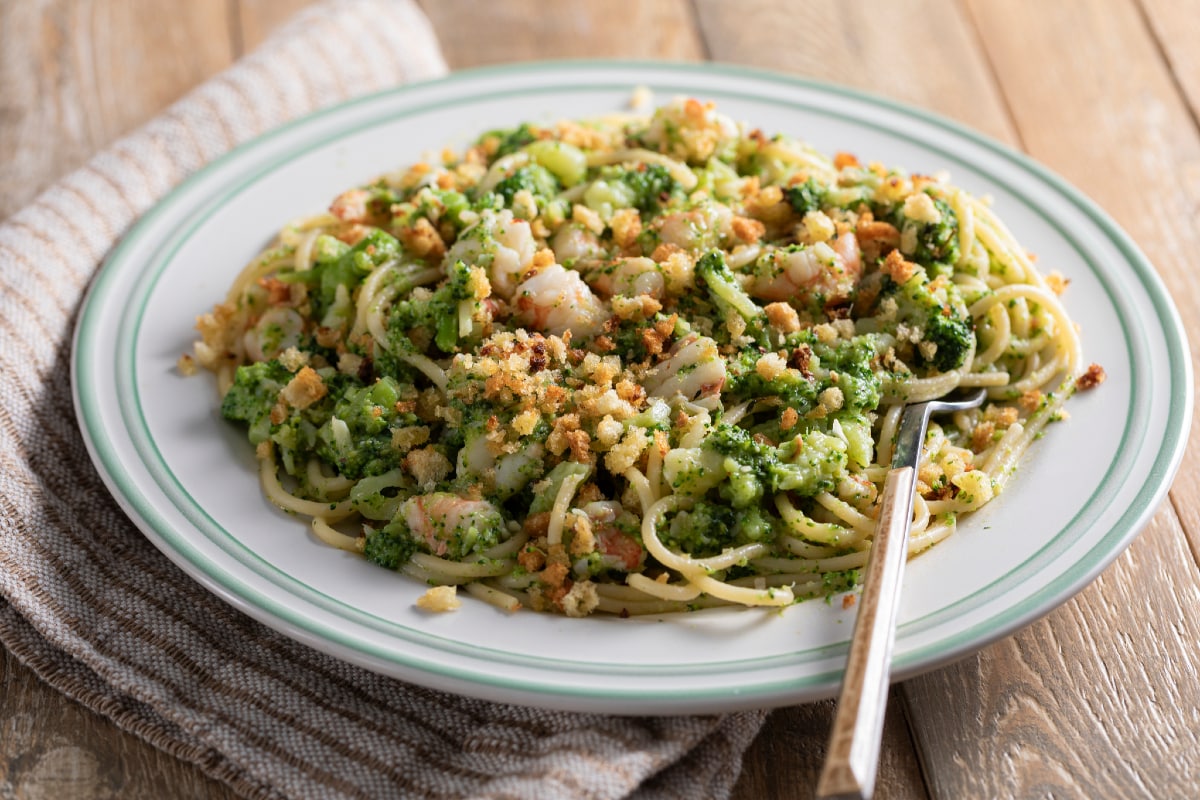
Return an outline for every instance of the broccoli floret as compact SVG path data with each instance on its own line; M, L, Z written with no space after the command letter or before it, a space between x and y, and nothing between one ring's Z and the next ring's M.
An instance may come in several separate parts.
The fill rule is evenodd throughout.
M499 142L492 159L501 158L514 152L537 140L537 136L528 123L523 123L517 127L510 129L497 129L486 133L478 139L480 144L489 139L495 139Z
M678 512L664 531L660 530L660 537L669 548L701 558L719 554L723 549L734 546L734 529L737 519L737 513L727 505L701 501L696 503L690 510Z
M632 191L634 198L631 205L643 214L657 213L661 208L669 204L673 197L681 196L682 189L666 168L658 164L642 164L633 169L623 170L620 178Z
M398 467L402 455L392 445L391 429L417 423L417 418L411 414L397 412L396 407L402 393L400 385L391 377L384 377L369 386L347 390L334 407L331 417L321 426L316 435L316 452L344 476L356 479L371 475L378 475Z
M842 408L851 412L873 411L877 407L881 398L882 380L872 366L880 347L877 336L868 334L847 339L840 339L830 343L822 343L810 334L811 350L816 360L816 369L822 380L821 390L836 385L843 394ZM834 373L837 377L836 382L832 378Z
M726 383L722 391L733 403L765 397L777 397L787 406L804 415L816 405L818 395L822 388L811 371L789 370L769 379L764 378L755 367L762 354L756 349L748 349L741 352L728 361Z
M411 536L405 523L401 520L392 522L378 530L368 529L363 553L366 559L370 562L395 571L409 561L418 548L416 540Z
M703 445L726 457L724 465L728 477L719 487L719 493L736 509L746 509L757 506L765 495L787 490L803 496L811 496L833 488L846 472L847 461L846 444L838 437L814 431L792 439L777 448L766 442L756 439L743 428L722 423L713 430Z
M373 229L351 248L330 236L320 236L315 243L314 251L315 261L312 269L304 272L286 271L279 274L280 280L305 282L316 291L310 295L313 305L314 317L322 321L322 325L333 326L334 322L325 318L338 301L338 287L344 287L345 295L344 303L348 304L350 295L364 277L381 264L397 257L401 249L400 244L393 236L379 229Z
M826 188L811 178L802 183L785 189L785 196L796 213L801 216L813 211L821 210L826 200L827 192Z
M882 296L894 298L896 302L895 322L921 329L921 342L930 344L935 347L917 347L913 357L916 367L930 367L942 373L961 367L974 342L974 322L957 298L957 290L953 284L945 284L939 291L945 292L945 301L932 291L926 275L920 270L902 286L890 281L885 282Z
M249 437L252 444L258 444L268 439L271 431L270 412L278 401L279 393L293 377L291 372L277 360L239 366L236 372L234 382L227 392L222 402L221 413L226 419L245 422L249 425Z
M903 214L902 207L897 208L891 219L892 223L902 232L902 243L910 239L916 243L912 253L905 254L911 260L928 268L936 264L952 265L958 261L960 255L958 219L952 208L944 200L933 198L933 204L939 213L938 221L932 223L910 219Z
M663 166L652 164L640 164L633 168L611 166L600 169L598 176L587 188L582 197L585 204L607 220L617 209L635 208L644 214L657 213L670 204L684 197L681 187Z
M974 334L971 320L954 315L952 310L943 306L943 311L930 315L925 328L925 340L934 343L936 349L932 362L935 369L944 372L961 367L974 341Z
M239 367L233 384L222 402L222 414L228 419L247 423L249 439L255 445L269 440L277 446L280 463L286 473L302 478L304 467L313 452L319 427L326 423L343 386L355 383L354 379L328 370L322 371L322 378L328 390L327 396L301 410L279 402L280 391L293 379L292 373L276 360ZM273 421L271 416L276 408L285 409L284 416ZM308 491L301 485L301 494Z
M824 491L831 491L846 474L848 463L848 446L841 437L814 430L783 443L777 450L779 460L769 465L768 476L772 491L788 491L801 496L812 496Z
M503 207L511 208L514 195L521 190L527 190L544 202L554 197L559 192L559 185L557 180L551 172L539 164L529 164L518 169L511 175L505 178L495 185L491 192L501 198L503 202Z
M678 512L660 536L669 547L699 558L714 556L726 549L756 542L768 543L774 540L776 529L771 517L760 508L754 507L736 511L728 505L702 501L697 503L689 510Z
M424 351L431 340L443 353L458 353L460 340L477 338L482 329L475 319L480 303L476 295L476 284L483 276L482 270L470 267L460 260L449 267L446 281L430 296L410 297L393 304L389 320L389 337L392 344L406 350Z
M726 263L724 253L719 250L711 250L699 259L695 268L695 273L706 285L710 297L724 320L734 313L740 315L746 322L761 321L764 315L763 310L749 296L742 287Z

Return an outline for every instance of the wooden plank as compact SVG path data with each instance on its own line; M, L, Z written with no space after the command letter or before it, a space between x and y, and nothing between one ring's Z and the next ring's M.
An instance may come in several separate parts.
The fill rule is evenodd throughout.
M0 760L0 796L20 798L52 798L64 800L91 798L121 798L125 800L156 800L163 797L231 800L236 796L228 787L206 776L201 770L162 752L49 687L6 652L0 653L0 740L3 744L3 756Z
M228 4L214 2L181 4L166 14L156 0L78 3L55 0L40 3L0 2L0 28L4 33L4 44L0 51L0 101L4 122L0 130L0 220L20 208L56 178L74 168L107 143L145 121L204 78L231 63Z
M742 772L733 796L735 800L789 800L812 797L823 762L834 711L834 701L827 701L775 710L747 754ZM927 798L918 762L914 756L903 703L894 686L885 721L878 785L874 796L877 800Z
M1200 343L1200 271L1194 267L1200 246L1200 133L1144 19L1130 1L1102 9L1081 0L1044 7L1030 0L1001 9L987 2L971 2L980 29L990 32L986 41L1027 149L1096 199L1129 232L1160 273L1181 313L1190 341ZM1193 426L1181 469L1172 489L1173 501L1195 553L1200 553L1200 427ZM1055 28L1074 30L1071 47L1060 47ZM1105 56L1120 52L1120 60Z
M958 6L939 0L914 0L902 3L841 2L837 0L815 0L803 3L780 3L769 0L743 0L735 4L718 0L696 0L699 22L712 59L787 72L849 86L929 109L960 121L1009 143L1014 134L971 27Z
M419 0L437 32L448 63L454 69L511 61L574 58L628 58L694 60L703 58L703 48L686 0L577 0L565 4L540 0L516 0L482 5L474 0Z
M1200 783L1200 719L1200 688L1195 643L1200 640L1200 623L1195 614L1200 598L1195 568L1173 515L1169 511L1159 514L1146 532L1098 581L1065 606L1024 631L959 664L906 682L904 689L930 789L934 797L1189 797Z
M1200 50L1196 47L1200 39L1200 9L1193 0L1140 0L1142 12L1156 39L1157 43L1170 67L1174 82L1189 104L1193 118L1200 119ZM1188 177L1200 195L1200 175L1193 174Z
M313 4L316 0L237 0L234 37L239 56L251 51L260 44L277 27L297 12Z
M1200 363L1196 357L1200 342L1200 279L1192 263L1200 237L1200 155L1195 133L1200 123L1200 49L1200 10L1193 0L1141 0L1142 14L1169 73L1156 83L1155 97L1163 90L1162 83L1169 82L1187 105L1182 110L1169 103L1164 119L1153 119L1154 130L1141 130L1127 138L1137 143L1143 136L1168 137L1171 144L1155 161L1154 180L1168 190L1158 201L1168 216L1158 222L1172 234L1180 226L1179 237L1161 242L1159 225L1141 224L1133 228L1126 207L1114 205L1128 199L1118 192L1102 201L1132 232L1166 278L1182 314L1193 349L1193 363ZM1193 426L1190 444L1172 494L1196 559L1200 561L1200 464L1200 428Z
M1200 601L1200 575L1185 533L1195 536L1197 477L1187 474L1196 457L1193 449L1175 486L1175 502L1164 507L1138 541L1090 588L1041 622L957 665L905 683L910 718L934 796L1017 796L1150 797L1189 796L1199 784L1197 710L1200 706L1195 646L1200 630L1194 611ZM1200 245L1191 205L1179 179L1179 166L1197 163L1200 139L1137 9L1130 4L1040 3L1029 0L999 4L970 0L969 8L1018 130L1026 149L1084 189L1109 210L1147 251L1170 287L1194 338L1199 295L1187 256ZM1071 30L1070 45L1064 47L1064 30Z

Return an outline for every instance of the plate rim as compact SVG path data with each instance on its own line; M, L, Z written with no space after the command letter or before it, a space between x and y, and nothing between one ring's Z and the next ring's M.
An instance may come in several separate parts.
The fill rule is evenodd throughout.
M1172 379L1167 423L1147 482L1108 532L1069 566L1074 579L1064 585L1053 583L1006 610L952 636L957 646L931 654L935 644L905 655L897 662L896 679L932 668L985 646L1049 612L1086 586L1123 551L1157 509L1182 458L1194 399L1187 339L1180 318L1159 275L1131 239L1095 202L1042 164L990 137L930 111L855 89L791 75L727 64L589 60L529 62L461 71L440 79L374 92L300 117L238 146L189 176L151 208L115 247L86 295L76 326L72 350L72 387L77 417L89 451L111 493L143 533L195 579L238 608L277 628L281 622L287 634L313 646L315 631L289 624L288 609L249 585L240 587L260 600L257 605L205 569L210 560L200 555L169 524L165 535L152 520L160 516L116 455L114 443L94 434L105 432L97 410L84 391L90 366L77 358L89 327L101 314L93 298L101 296L129 250L152 232L154 221L188 196L191 189L231 161L315 121L341 114L347 109L452 83L465 83L513 73L533 74L565 70L624 70L647 68L691 77L707 72L806 89L824 95L849 98L896 112L982 146L1035 177L1081 211L1106 234L1158 313ZM768 701L783 692L791 697L805 688L827 687L840 669L806 677L801 688L794 680L757 684L737 690L690 688L664 699L662 691L604 690L587 696L611 700L640 701L651 695L681 708L703 706L711 693ZM506 690L528 691L534 683L526 680L507 681L496 675L466 669L464 680ZM294 145L271 164L296 158L298 147ZM184 218L191 223L208 203L189 209ZM360 653L363 642L354 640L341 645ZM384 115L371 116L361 127L380 123ZM574 687L561 696L575 699L582 692ZM401 113L418 113L428 107L407 108ZM159 245L160 250L175 237L168 234ZM245 170L232 181L244 185ZM438 675L446 676L446 665L438 665ZM1097 277L1114 277L1098 270ZM333 654L351 661L345 653ZM986 628L987 634L971 633ZM421 666L403 665L421 671Z

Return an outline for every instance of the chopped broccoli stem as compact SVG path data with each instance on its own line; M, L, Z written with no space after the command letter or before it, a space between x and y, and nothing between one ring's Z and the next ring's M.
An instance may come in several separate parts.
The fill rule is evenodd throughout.
M696 265L696 273L704 282L714 303L721 312L723 318L728 318L730 313L738 313L747 323L763 316L764 312L749 296L738 282L726 263L724 253L719 250L711 250L699 259Z

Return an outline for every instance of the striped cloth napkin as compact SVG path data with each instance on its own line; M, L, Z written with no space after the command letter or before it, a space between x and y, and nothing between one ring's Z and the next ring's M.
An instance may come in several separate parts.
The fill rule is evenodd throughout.
M741 757L763 722L764 712L698 717L631 718L554 712L496 704L439 693L373 674L300 645L241 615L190 580L144 539L113 502L88 459L71 406L69 379L70 335L84 290L105 256L134 221L188 174L240 143L292 118L360 93L441 75L447 70L428 22L409 0L356 0L319 5L299 15L258 50L71 174L0 227L0 641L51 685L173 755L191 762L250 798L474 797L507 798L727 797L738 775Z

